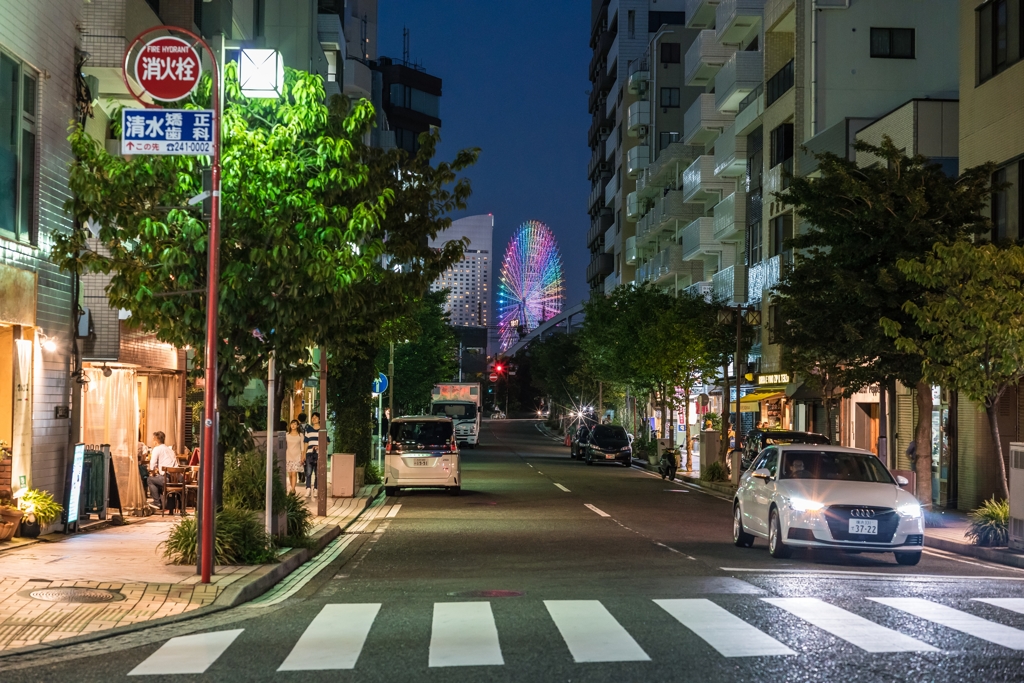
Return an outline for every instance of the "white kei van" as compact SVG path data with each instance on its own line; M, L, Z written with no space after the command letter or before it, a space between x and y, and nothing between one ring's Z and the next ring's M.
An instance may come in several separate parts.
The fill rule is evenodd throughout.
M395 418L390 425L384 467L384 482L386 495L392 496L401 488L446 488L453 496L461 492L461 471L459 451L451 418L443 416L412 416Z

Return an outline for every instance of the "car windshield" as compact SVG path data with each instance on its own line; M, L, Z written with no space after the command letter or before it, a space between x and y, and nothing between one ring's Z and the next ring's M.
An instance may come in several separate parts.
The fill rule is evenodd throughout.
M875 455L843 452L802 450L798 451L786 450L783 454L783 464L780 479L808 479L896 484L894 479Z
M395 443L420 447L437 447L446 446L451 440L453 429L452 423L447 421L406 421L393 423L390 432L391 438Z
M471 403L435 403L432 407L432 414L437 415L445 415L449 417L461 419L476 419L476 405Z
M599 425L594 428L593 433L594 439L599 440L627 441L628 439L624 428L620 426L604 425Z

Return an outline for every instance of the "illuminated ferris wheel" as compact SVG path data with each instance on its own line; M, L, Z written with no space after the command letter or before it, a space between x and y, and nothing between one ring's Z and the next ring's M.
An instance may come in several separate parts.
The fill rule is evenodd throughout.
M520 337L561 312L564 299L564 284L562 263L556 240L550 229L540 221L526 221L517 231L506 250L501 268L497 293L498 323L500 338L500 347L503 352L518 342Z

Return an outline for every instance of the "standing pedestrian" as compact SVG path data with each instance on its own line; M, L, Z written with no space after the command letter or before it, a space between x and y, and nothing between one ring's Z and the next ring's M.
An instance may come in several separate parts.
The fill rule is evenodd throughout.
M312 493L316 494L318 483L317 469L318 461L318 442L321 418L319 412L315 412L310 415L311 420L310 424L306 426L305 433L306 453L305 472L306 494L308 498ZM310 487L312 481L312 492Z
M286 464L288 487L289 492L296 492L298 474L303 470L305 458L305 436L300 430L300 424L297 420L293 420L289 423L286 438Z

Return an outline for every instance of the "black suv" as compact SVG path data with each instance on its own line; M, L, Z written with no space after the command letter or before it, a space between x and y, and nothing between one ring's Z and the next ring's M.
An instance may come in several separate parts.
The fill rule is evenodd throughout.
M772 445L806 444L827 445L831 443L828 437L817 433L779 430L754 429L747 433L741 461L741 469L745 471L754 461L759 453L766 447Z
M629 468L632 463L632 451L628 435L622 426L614 425L596 425L591 432L589 440L583 447L583 456L587 464L591 465L597 462L613 462Z
M591 427L585 423L580 425L571 433L570 442L570 457L573 459L582 459L585 451L586 445L590 437Z

